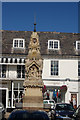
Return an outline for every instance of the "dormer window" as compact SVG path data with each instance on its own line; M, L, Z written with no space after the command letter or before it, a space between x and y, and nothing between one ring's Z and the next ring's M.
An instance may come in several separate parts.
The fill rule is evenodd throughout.
M59 50L60 46L59 43L60 45L59 40L48 40L48 49L50 49Z
M80 50L80 41L76 41L76 50Z
M13 47L16 48L24 48L25 44L24 46L24 39L20 39L16 38L17 39L13 39Z

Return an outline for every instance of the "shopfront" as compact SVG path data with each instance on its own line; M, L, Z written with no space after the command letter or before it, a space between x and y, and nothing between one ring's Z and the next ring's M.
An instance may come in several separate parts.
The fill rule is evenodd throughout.
M48 97L51 101L52 99L55 100L56 103L63 102L65 102L65 96L67 89L67 87L65 86L60 86L62 87L56 86L51 87L53 86L49 87L51 86L49 86L47 86L45 87L46 91L45 89L46 92L44 94L44 99L48 99ZM46 96L49 95L49 97Z
M9 88L8 93L8 107L6 108L15 108L18 103L22 103L23 97L23 93L24 89L23 86L23 82L21 81L11 81L9 85L8 83Z

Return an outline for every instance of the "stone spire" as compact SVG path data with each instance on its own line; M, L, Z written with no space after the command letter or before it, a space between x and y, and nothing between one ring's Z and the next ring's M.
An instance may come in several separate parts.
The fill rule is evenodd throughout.
M31 60L37 60L41 59L40 51L39 38L37 34L37 32L33 32L31 36L30 42L29 45L29 50L27 58L29 58Z
M24 84L24 86L28 86L29 85L33 86L37 86L41 87L39 86L43 87L42 76L42 58L40 53L39 38L37 32L33 32L31 36L31 37L29 45L29 50L28 55L26 61L26 66L25 64L26 68L25 67L26 71L26 74Z

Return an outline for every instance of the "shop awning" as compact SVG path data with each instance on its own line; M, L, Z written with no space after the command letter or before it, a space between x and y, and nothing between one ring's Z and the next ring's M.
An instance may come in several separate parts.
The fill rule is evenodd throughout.
M22 64L23 63L24 64L25 63L25 59L23 58L6 58L2 57L4 58L0 58L0 64L5 64L3 63L9 64L7 63L11 64L10 63Z

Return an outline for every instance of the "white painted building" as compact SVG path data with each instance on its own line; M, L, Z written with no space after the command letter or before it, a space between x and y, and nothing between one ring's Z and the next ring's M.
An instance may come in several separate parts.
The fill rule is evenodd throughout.
M43 64L44 65L43 68L43 75L42 77L44 81L44 84L49 87L53 86L52 87L54 90L54 88L59 89L60 89L60 87L64 85L68 88L67 89L64 94L64 92L62 92L63 97L62 100L64 102L69 102L70 99L71 101L71 94L76 94L77 96L77 104L80 104L79 95L79 85L80 83L78 81L78 60L76 59L44 59ZM50 74L51 70L51 61L57 61L58 63L58 75L55 76Z
M45 86L46 84L46 89L50 91L50 99L53 99L54 95L54 93L55 89L57 94L58 92L58 90L60 90L61 96L60 95L61 102L68 102L68 104L70 100L72 100L73 95L74 95L76 99L77 107L80 103L80 61L79 63L80 57L80 34L72 33L43 32L37 32L37 33L39 36L40 45L42 58L43 58L43 66L42 77L44 84ZM25 61L28 51L28 47L30 39L32 32L22 31L4 31L3 29L2 34L2 52L0 56L0 90L2 93L2 101L5 107L8 108L15 108L15 103L17 103L21 101L23 95L22 93L24 92L23 83L24 79L25 81Z

